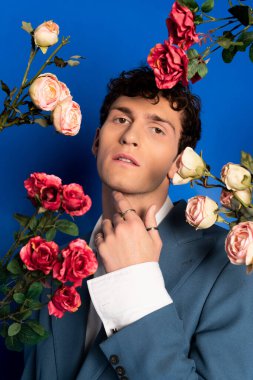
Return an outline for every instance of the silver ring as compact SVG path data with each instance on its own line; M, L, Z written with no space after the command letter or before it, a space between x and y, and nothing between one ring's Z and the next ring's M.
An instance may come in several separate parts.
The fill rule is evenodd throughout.
M153 226L151 227L147 227L146 229L147 231L154 230L159 230L157 226Z
M136 213L136 210L132 208L130 208L128 209L123 212L119 212L120 216L125 220L125 216L127 212L132 211Z

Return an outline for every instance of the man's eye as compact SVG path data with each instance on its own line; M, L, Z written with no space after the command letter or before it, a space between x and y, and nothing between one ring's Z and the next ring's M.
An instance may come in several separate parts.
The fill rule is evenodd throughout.
M164 134L164 131L161 129L157 127L154 127L153 130L156 134Z
M115 122L120 124L124 124L128 122L128 119L127 119L123 117L119 117L114 119Z

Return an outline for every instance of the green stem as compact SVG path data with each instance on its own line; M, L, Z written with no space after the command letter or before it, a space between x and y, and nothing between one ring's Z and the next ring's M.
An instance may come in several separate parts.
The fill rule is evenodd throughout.
M4 256L1 261L2 265L7 265L10 260L12 256L12 255L20 244L20 240L24 237L25 232L28 230L31 219L38 214L38 210L35 211L35 212L29 220L23 230L19 233L18 237L14 242L10 248Z
M66 37L68 38L63 38L61 43L53 52L45 62L35 75L27 84L23 86L23 90L24 89L32 84L33 81L41 74L45 67L49 64L51 60L57 53L61 48L69 42L69 38L71 37Z

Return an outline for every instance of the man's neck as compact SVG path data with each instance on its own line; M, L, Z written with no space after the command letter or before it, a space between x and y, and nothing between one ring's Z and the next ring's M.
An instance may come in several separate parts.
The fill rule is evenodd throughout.
M147 209L152 205L156 205L156 209L157 211L161 208L165 201L167 196L167 191L162 190L156 192L145 194L128 194L122 193L128 200L131 205L131 208L135 209L137 214L141 217L142 221L144 219ZM115 206L112 195L113 190L109 188L105 185L102 185L102 199L103 219L107 218L112 220L113 215L119 211L115 209ZM123 211L125 210L120 210Z

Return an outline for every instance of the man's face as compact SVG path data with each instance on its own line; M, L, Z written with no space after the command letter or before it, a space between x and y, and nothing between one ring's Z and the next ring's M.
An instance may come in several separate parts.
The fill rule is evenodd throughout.
M162 187L167 188L168 184L167 173L171 178L175 169L175 165L174 161L177 155L178 147L181 131L181 112L175 111L171 108L168 101L164 98L160 97L159 101L156 105L151 101L141 97L134 97L120 96L112 105L106 120L95 139L93 147L93 151L97 157L97 164L98 172L103 183L111 189L120 191L129 194L143 194L152 193Z

